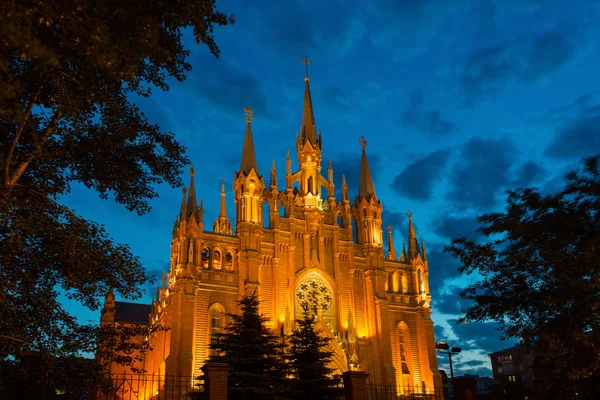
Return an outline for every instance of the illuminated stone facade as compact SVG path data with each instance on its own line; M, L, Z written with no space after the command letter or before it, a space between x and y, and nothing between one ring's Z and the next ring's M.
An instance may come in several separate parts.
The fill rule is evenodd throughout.
M235 231L227 216L224 184L222 188L220 213L210 230L206 230L202 203L197 204L192 168L189 189L184 191L182 204L173 228L170 268L152 305L151 323L163 324L171 329L152 338L154 350L145 356L143 368L150 373L196 375L210 355L209 345L212 335L227 323L223 314L237 312L237 301L242 294L255 292L259 295L261 311L270 320L273 331L291 333L303 303L315 304L319 312L319 327L332 339L329 347L334 353L334 366L337 374L352 369L367 371L370 382L397 385L399 393L409 387L414 391L441 386L434 345L434 331L430 314L429 271L425 247L418 243L410 214L407 247L397 254L392 240L391 227L387 227L388 249L384 251L381 202L376 196L366 154L366 141L361 137L362 159L356 170L360 175L359 191L351 203L344 176L336 198L333 167L329 162L326 175L322 175L322 138L315 125L308 78L306 78L301 129L296 136L297 166L295 170L288 151L283 186L279 185L274 163L267 183L258 170L251 127L252 111L245 109L246 131L239 172L234 172L233 193L235 200Z

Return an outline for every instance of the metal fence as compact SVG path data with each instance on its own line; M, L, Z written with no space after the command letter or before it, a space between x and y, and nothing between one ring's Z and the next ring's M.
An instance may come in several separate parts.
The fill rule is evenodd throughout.
M205 395L203 385L203 378L195 376L142 374L122 373L124 374L115 374L111 376L114 389L111 393L99 393L96 400L205 400ZM340 382L340 386L317 391L310 388L291 389L284 393L273 393L268 391L260 392L255 392L247 390L229 390L227 396L228 400L270 400L274 399L289 400L344 400L343 387Z
M111 376L114 388L114 391L110 393L99 393L97 400L178 400L203 399L203 394L202 381L193 376L171 375L139 374L115 374Z
M366 396L367 400L429 400L444 400L444 392L442 388L423 388L411 386L403 387L397 387L393 385L366 384Z

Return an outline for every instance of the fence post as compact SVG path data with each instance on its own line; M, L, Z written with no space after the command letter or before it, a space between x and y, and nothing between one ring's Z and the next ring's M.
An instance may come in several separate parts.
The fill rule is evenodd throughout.
M227 380L229 367L226 363L208 362L200 369L204 372L204 388L206 395L206 400L227 400Z
M367 400L366 387L366 380L369 374L361 371L347 371L342 374L344 384L345 398L347 400Z

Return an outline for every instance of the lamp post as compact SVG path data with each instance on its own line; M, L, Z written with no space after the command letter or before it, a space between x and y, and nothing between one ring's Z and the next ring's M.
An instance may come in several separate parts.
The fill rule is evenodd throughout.
M459 347L452 347L451 349L447 342L437 342L436 344L436 348L439 352L446 353L448 354L450 371L452 381L454 379L452 363L452 355L454 355L460 353L462 349Z

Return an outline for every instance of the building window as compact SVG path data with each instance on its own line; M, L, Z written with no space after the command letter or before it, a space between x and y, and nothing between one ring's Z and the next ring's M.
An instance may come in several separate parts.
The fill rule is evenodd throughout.
M221 270L221 252L217 250L215 252L214 250L213 267L216 270Z
M512 375L510 376L509 377L509 381L514 383L515 381L516 383L516 376Z
M208 269L209 268L210 256L210 252L206 247L202 249L202 268Z
M399 272L395 272L393 275L393 286L392 288L393 292L399 292L400 290L400 276Z
M189 241L188 258L188 263L194 263L194 239L190 239Z
M232 252L228 251L226 254L225 265L225 269L228 271L233 271L233 256Z
M223 331L224 323L224 309L220 304L216 304L211 307L209 314L210 320L210 329L209 336L210 334L209 343L212 344L216 344L219 338L219 334ZM211 348L210 351L210 355L213 357L219 356L220 352Z
M408 280L405 274L403 274L402 277L402 293L408 293Z
M410 373L408 366L406 360L407 362L405 343L405 336L404 331L401 326L400 328L399 326L399 333L398 337L399 347L400 358L401 364L402 374L409 375Z

